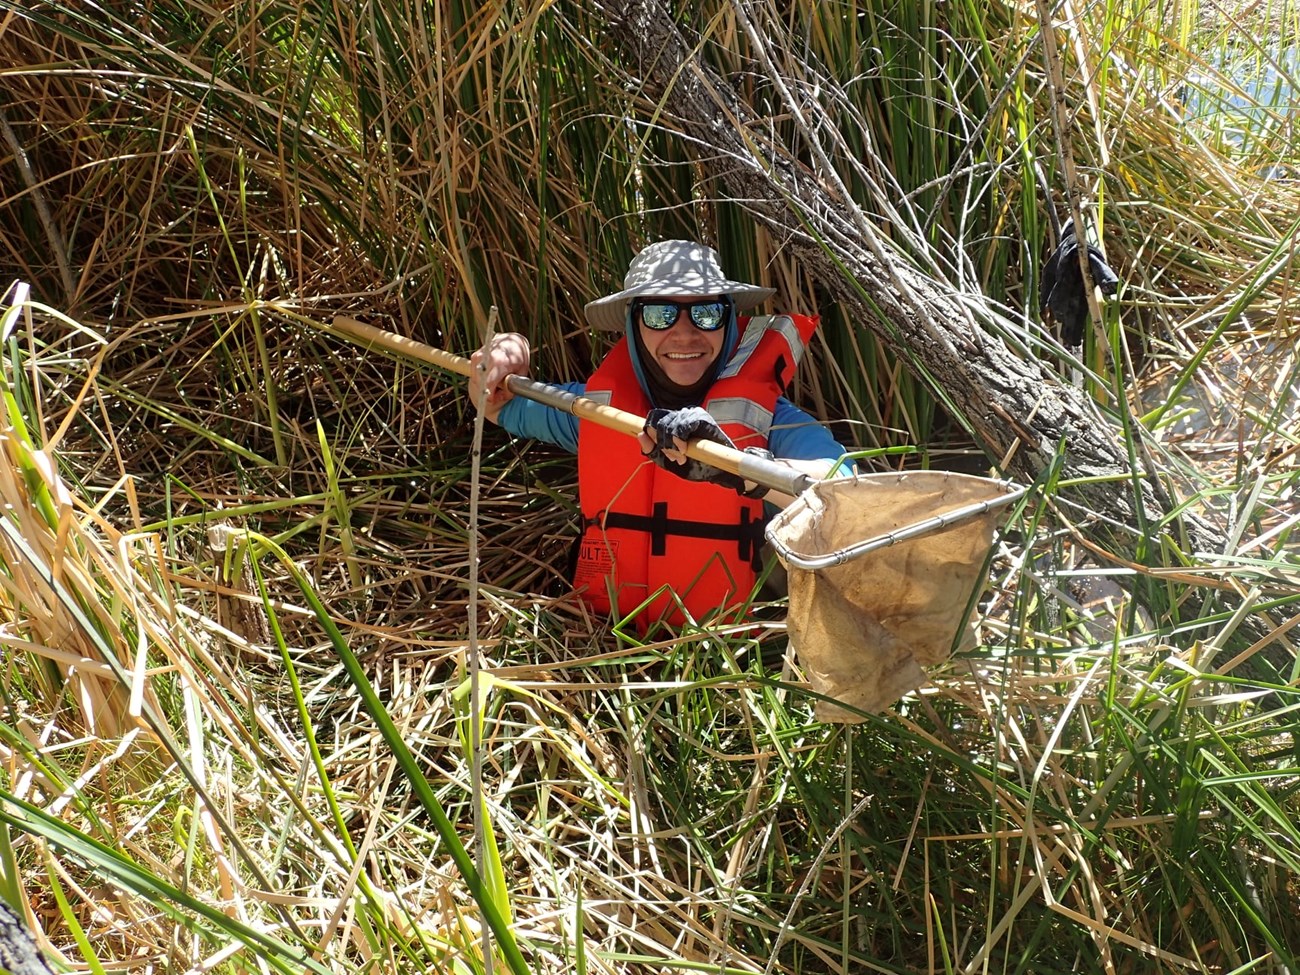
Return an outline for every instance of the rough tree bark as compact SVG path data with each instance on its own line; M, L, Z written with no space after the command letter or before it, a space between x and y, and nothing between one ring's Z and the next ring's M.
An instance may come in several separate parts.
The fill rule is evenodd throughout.
M1225 537L1197 518L1167 518L1169 505L1145 475L1136 491L1131 468L1113 427L1081 391L1067 385L1040 361L1016 355L1003 340L979 323L997 313L925 276L889 250L880 234L823 179L778 148L759 154L769 128L726 80L696 55L661 0L597 0L595 7L601 12L626 64L636 70L642 89L687 136L707 147L730 194L747 205L819 281L899 358L912 363L951 399L990 458L997 461L1009 456L1008 473L1021 480L1034 481L1055 459L1058 444L1065 444L1063 477L1082 482L1066 491L1087 511L1097 512L1130 529L1123 539L1106 537L1120 551L1131 551L1142 525L1176 525L1180 550L1223 551ZM821 242L807 232L808 222L816 226Z

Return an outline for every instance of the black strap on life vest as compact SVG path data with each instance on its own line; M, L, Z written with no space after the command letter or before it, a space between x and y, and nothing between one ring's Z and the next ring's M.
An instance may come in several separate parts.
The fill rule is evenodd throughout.
M740 521L736 524L728 525L671 518L667 515L668 503L661 501L653 503L652 514L648 516L616 512L602 512L588 522L608 528L616 528L648 532L651 536L651 555L662 556L666 553L667 535L738 542L738 558L749 563L756 572L762 568L762 550L766 518L751 520L749 508L740 509Z

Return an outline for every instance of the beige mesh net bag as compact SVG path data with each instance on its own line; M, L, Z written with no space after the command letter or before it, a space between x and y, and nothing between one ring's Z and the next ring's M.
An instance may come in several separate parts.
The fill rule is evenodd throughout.
M998 521L996 510L1022 496L1024 489L1003 481L948 472L925 471L900 474L873 474L817 482L770 522L766 533L789 576L788 632L791 645L814 690L839 703L818 701L815 714L820 721L859 722L863 712L878 712L926 682L924 667L942 662L956 649L973 645L972 602L982 584Z

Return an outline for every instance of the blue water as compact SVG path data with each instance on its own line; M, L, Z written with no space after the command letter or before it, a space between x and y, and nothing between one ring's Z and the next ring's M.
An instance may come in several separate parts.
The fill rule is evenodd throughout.
M1300 124L1300 50L1293 47L1281 52L1276 65L1251 52L1238 56L1227 51L1207 71L1190 75L1186 80L1183 101L1186 121L1204 126L1217 133L1230 145L1243 149L1252 148L1251 143L1266 141L1272 135L1282 135L1285 143L1296 144L1294 127Z

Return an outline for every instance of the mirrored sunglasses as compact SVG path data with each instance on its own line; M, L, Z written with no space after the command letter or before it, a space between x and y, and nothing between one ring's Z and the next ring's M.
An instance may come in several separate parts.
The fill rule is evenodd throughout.
M647 328L658 331L671 328L682 311L686 311L693 325L703 331L715 331L726 323L729 302L725 298L683 302L661 299L638 299L633 302L633 312Z

